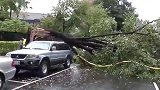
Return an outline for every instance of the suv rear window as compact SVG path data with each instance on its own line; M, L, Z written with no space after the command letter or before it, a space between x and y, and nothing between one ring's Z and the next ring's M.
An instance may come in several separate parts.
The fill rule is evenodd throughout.
M56 44L55 47L56 45L56 50L70 50L70 49L69 45L68 45L64 43L62 44Z

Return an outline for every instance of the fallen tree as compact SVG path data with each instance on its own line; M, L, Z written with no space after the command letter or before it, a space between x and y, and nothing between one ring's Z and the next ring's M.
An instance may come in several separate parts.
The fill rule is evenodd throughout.
M108 47L113 49L113 52L115 52L117 48L117 45L110 43L112 42L102 41L95 38L101 37L105 37L119 35L130 35L134 34L143 35L148 35L144 33L141 33L137 32L141 30L151 23L158 21L160 19L157 19L150 22L147 22L146 24L141 27L134 30L131 31L133 32L121 33L116 33L101 35L94 36L88 37L74 37L70 35L65 35L67 34L62 33L47 29L39 28L37 28L31 31L31 30L28 31L27 42L29 42L35 40L61 40L68 44L73 50L73 46L75 46L75 47L83 49L87 51L91 54L93 54L94 51L100 50L105 47Z
M113 48L114 53L117 47L115 47L117 46L109 42L100 41L100 40L93 38L80 38L74 37L70 35L66 35L62 33L51 30L41 28L37 28L37 29L30 31L30 33L27 33L31 35L27 35L31 37L26 39L29 41L38 40L61 40L68 44L74 51L77 54L74 49L73 47L81 48L81 49L85 50L91 54L95 54L93 52L98 50L98 51L105 47L108 47Z
M149 22L147 22L142 26L133 30L130 31L132 32L123 32L101 35L86 37L76 37L66 34L47 29L39 28L33 29L35 30L30 31L30 41L35 40L61 40L68 44L71 47L78 58L91 65L97 67L104 67L107 72L113 74L117 73L118 74L132 75L141 76L145 77L145 73L147 73L153 75L158 73L157 70L159 70L159 59L154 58L153 50L158 50L156 44L160 43L157 41L155 45L154 42L156 42L151 40L158 40L158 36L157 35L159 34L156 30L148 29L152 31L145 31L147 26L148 26L153 22L158 21L159 19ZM74 47L79 48L86 51L90 53L90 55L86 55L82 53L77 53ZM113 43L108 40L104 39L105 37L115 36L118 41L117 41ZM95 53L95 51L101 51L104 53ZM151 52L150 48L153 49ZM152 46L150 47L150 45L154 45ZM123 72L120 71L125 71Z

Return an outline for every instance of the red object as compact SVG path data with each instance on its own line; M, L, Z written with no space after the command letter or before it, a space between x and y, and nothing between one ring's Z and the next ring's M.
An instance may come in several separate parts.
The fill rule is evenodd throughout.
M14 65L15 61L14 58L11 65L13 67L15 67L15 63Z

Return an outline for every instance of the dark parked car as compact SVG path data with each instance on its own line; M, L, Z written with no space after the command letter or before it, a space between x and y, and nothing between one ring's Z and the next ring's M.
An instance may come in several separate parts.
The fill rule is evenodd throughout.
M34 41L30 43L26 46L26 47L20 50L13 51L6 54L6 56L8 56L15 59L13 64L14 64L17 70L17 72L22 69L32 70L36 70L38 74L38 76L46 76L51 66L59 64L64 64L62 65L66 68L69 68L72 62L73 55L72 51L71 51L69 46L65 43L61 41Z

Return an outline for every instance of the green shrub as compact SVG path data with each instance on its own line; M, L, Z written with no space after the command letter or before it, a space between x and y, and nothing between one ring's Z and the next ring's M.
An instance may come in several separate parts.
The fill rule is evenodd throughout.
M0 23L0 31L4 31L13 32L26 33L28 29L29 25L29 24L23 21L16 19L12 19L10 20L6 20Z
M18 45L18 42L16 41L0 41L0 55L4 55L9 52L17 49Z

